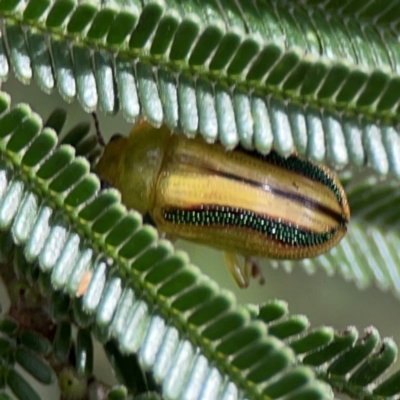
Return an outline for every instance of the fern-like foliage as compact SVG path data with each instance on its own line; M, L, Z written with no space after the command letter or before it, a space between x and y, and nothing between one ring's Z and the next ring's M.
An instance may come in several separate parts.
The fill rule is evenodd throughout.
M49 274L52 287L64 291L74 298L83 293L82 299L76 302L75 320L84 327L96 324L99 338L104 342L116 338L123 353L139 352L144 366L153 368L157 381L163 382L165 395L175 399L186 388L191 392L193 383L189 374L193 363L198 359L204 374L212 381L199 389L205 399L209 393L219 393L223 396L242 397L241 390L246 397L261 398L270 395L271 386L282 382L280 390L299 391L296 397L328 398L330 393L327 387L315 379L311 370L307 368L302 371L306 385L286 388L284 384L286 376L296 369L295 355L291 349L278 340L268 337L265 324L253 319L245 308L237 306L231 294L223 291L191 265L183 254L174 253L169 243L158 239L153 227L142 226L140 215L126 211L120 203L118 194L112 189L98 193L99 181L89 173L89 165L85 158L74 159L72 148L65 145L58 147L54 132L48 128L41 130L40 121L25 105L9 111L7 98L3 96L4 115L0 122L0 135L3 139L4 161L1 211L3 216L2 227L9 230L14 243L22 246L25 259Z
M341 169L353 214L348 235L333 251L315 259L298 262L270 262L289 269L300 263L310 272L323 267L329 274L337 270L363 288L374 281L381 287L400 293L400 271L397 199L400 168L399 110L400 100L398 21L400 9L399 1L292 0L139 0L90 3L68 0L0 0L2 35L0 43L0 78L6 80L11 70L23 83L37 82L46 93L56 88L67 101L78 98L86 112L99 108L110 115L120 111L131 122L144 115L155 127L164 123L187 136L202 135L209 143L219 140L229 149L239 145L266 154L273 148L284 156L294 152ZM375 381L392 362L396 351L392 342L385 340L375 356L380 341L375 329L368 329L366 338L356 342L354 330L318 341L320 336L304 335L306 346L301 353L273 331L278 329L245 308L237 306L231 294L221 290L167 242L158 240L155 230L142 224L139 214L125 211L116 191L99 192L99 181L89 173L90 162L98 156L96 144L81 125L66 138L85 158L74 158L74 150L68 146L57 147L56 133L61 129L63 116L55 113L43 130L40 119L23 104L11 110L7 96L2 96L0 105L3 116L0 122L1 180L0 226L8 240L21 247L26 263L38 266L50 279L52 290L61 290L72 298L81 293L83 281L88 283L73 315L79 325L92 327L103 342L114 338L122 352L138 353L143 367L152 371L165 396L177 399L194 386L204 399L212 393L219 398L332 398L329 388L316 377L357 398L377 398L399 394L397 373L382 383ZM174 369L179 361L186 369Z

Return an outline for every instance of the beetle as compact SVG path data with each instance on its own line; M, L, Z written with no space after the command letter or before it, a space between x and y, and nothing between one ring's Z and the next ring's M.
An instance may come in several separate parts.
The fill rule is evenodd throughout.
M98 175L120 191L123 203L129 208L133 208L144 214L148 213L158 229L169 237L183 238L223 250L226 263L239 287L247 287L251 276L257 272L254 256L278 259L300 259L313 257L326 252L340 241L346 233L350 215L349 205L344 190L336 176L325 166L316 164L293 155L285 158L272 151L266 156L240 148L228 152L220 143L208 144L200 136L191 139L179 134L172 134L166 125L156 129L142 118L134 127L128 137L116 136L105 146L103 154L95 169ZM244 263L240 263L237 255L244 255Z

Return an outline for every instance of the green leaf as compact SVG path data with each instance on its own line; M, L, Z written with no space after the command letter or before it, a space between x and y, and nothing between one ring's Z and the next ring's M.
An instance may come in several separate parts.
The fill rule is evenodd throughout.
M19 373L14 370L9 370L7 378L7 383L10 388L17 398L21 400L40 400L40 396L36 392L30 385Z
M0 14L5 24L0 49L0 77L6 79L11 69L20 81L29 84L34 79L46 94L56 87L67 102L78 98L86 112L99 108L110 115L120 111L130 123L143 116L155 126L165 125L190 137L200 134L209 142L220 141L228 150L238 145L264 154L273 149L286 156L296 150L300 155L342 169L353 217L346 238L335 249L317 258L300 262L269 262L289 270L300 265L309 273L323 268L329 275L337 271L363 288L374 282L380 287L399 293L398 180L400 176L399 85L398 4L394 1L353 2L312 0L282 2L145 0L111 4L34 0L25 1L0 0ZM304 317L288 316L284 303L267 304L258 316L236 305L235 300L208 281L166 242L158 241L154 229L142 227L141 218L134 212L127 214L116 192L110 190L97 195L100 185L83 160L76 161L69 146L54 152L56 136L50 128L38 136L42 124L25 104L10 111L8 95L0 95L1 124L0 227L12 233L1 240L2 256L8 257L14 243L21 247L14 251L18 274L33 282L37 276L28 263L37 261L44 272L38 284L47 289L51 285L74 296L83 289L83 301L73 301L74 318L85 326L98 323L104 341L110 336L118 337L127 349L143 350L143 362L163 381L167 375L143 344L155 323L150 314L156 309L162 321L167 321L214 363L213 343L224 344L228 335L257 326L261 339L234 361L242 365L252 360L252 350L262 348L268 332L282 338L307 365L325 365L339 375L330 380L326 371L318 375L354 397L393 396L399 393L396 373L377 384L374 380L390 365L397 350L388 339L356 342L358 333L351 327L344 335L326 328L309 329ZM76 154L86 155L91 162L100 154L96 142L82 125L65 140L76 147ZM285 394L287 399L329 397L326 387L314 379ZM254 369L245 376L230 375L243 389L249 376L256 381L265 372ZM193 347L179 344L185 365L192 365ZM167 394L177 394L187 374L168 385ZM59 133L64 121L56 112L48 124ZM111 260L113 285L103 262L93 262L99 255ZM142 317L137 333L124 332L124 321L131 327ZM288 359L285 351L275 356L278 363ZM219 365L229 376L230 364L225 361ZM108 306L118 314L117 322L107 310ZM160 333L156 341L168 340ZM93 284L100 284L97 294ZM261 390L268 393L268 383Z
M32 352L21 347L16 349L16 361L30 374L37 380L45 384L52 384L55 380L55 375L50 366L40 358Z

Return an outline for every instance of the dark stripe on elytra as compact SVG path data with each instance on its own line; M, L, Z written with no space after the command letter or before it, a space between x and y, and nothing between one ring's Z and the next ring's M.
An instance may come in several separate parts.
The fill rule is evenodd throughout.
M298 194L289 192L269 186L271 193L277 196L284 198L289 199L302 205L310 209L319 211L330 217L334 220L339 224L343 225L348 222L344 215L340 214L328 207L312 199L310 199ZM211 172L215 175L222 176L232 180L238 181L262 188L264 188L265 185L257 181L245 178L229 173L223 171L219 171L212 169L207 168L207 170Z
M239 151L272 164L279 166L288 170L293 171L310 179L321 183L329 187L337 198L340 205L342 205L342 199L340 190L333 180L319 167L307 161L299 159L295 156L291 156L286 159L280 156L272 150L268 155L264 156L258 153L247 151L239 146ZM348 221L344 214L340 214L328 207L312 199L269 186L270 192L277 196L289 199L309 208L321 212L335 220L338 224L345 225ZM264 189L265 185L260 182L223 171L218 170L205 165L200 165L202 169L215 175L221 176L233 180L241 182ZM181 164L185 164L185 160L181 160Z
M241 147L237 150L250 156L281 167L299 174L312 180L320 183L330 188L338 200L339 204L342 205L343 200L341 192L338 186L332 178L322 169L317 165L293 155L286 158L282 157L276 151L272 151L266 155L262 155L256 152L249 151Z
M259 233L264 234L276 241L296 247L308 247L320 245L331 240L338 229L335 228L328 232L322 233L316 233L306 229L299 228L286 221L280 219L276 219L250 211L234 208L228 206L210 205L197 207L187 208L166 208L162 210L164 219L175 224L180 225L204 226L208 227L217 226L221 227L225 226L228 227L247 228Z

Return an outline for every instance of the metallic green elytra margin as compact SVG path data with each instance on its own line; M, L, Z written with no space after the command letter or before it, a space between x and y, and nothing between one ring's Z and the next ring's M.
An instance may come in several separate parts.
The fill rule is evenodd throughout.
M284 244L296 247L310 247L328 242L339 229L335 228L328 232L320 233L316 233L309 230L299 228L280 218L276 219L247 210L227 206L213 205L208 205L184 209L180 208L169 208L163 209L163 216L166 220L175 224L214 227L221 226L243 228L248 228L254 231L265 235Z

